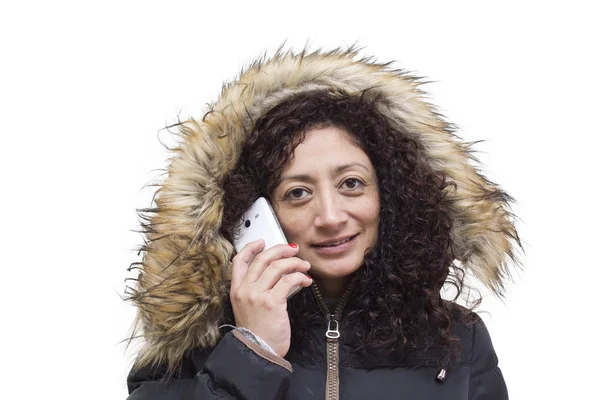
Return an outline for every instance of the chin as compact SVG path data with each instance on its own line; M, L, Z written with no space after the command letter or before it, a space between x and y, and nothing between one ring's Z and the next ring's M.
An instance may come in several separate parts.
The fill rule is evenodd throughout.
M309 260L312 266L308 273L316 276L322 279L339 279L348 276L352 274L362 267L364 259L359 260L345 261L344 260L330 261L316 260L313 262Z

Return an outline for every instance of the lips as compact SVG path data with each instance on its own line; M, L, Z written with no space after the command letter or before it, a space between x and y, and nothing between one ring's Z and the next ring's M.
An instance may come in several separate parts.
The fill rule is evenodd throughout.
M333 247L341 245L350 241L355 238L358 234L357 234L355 235L354 235L328 240L313 245L313 246L318 247L324 248L329 247Z

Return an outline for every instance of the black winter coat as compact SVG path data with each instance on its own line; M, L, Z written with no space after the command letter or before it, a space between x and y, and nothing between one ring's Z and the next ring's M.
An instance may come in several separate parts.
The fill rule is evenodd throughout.
M287 400L326 399L326 339L323 331L314 333L317 340L316 353L303 356L293 356L287 360L281 359L255 344L236 331L227 333L212 351L193 351L186 357L182 366L172 378L165 378L164 372L147 368L131 374L128 379L129 400L183 400L236 399L259 400L283 399ZM369 360L360 359L352 354L352 340L342 327L339 366L339 398L343 400L363 399L460 400L508 400L507 390L489 334L481 320L475 324L462 326L457 330L462 344L462 357L447 372L442 383L436 379L439 369L413 357L407 361L398 362L391 358L379 357Z

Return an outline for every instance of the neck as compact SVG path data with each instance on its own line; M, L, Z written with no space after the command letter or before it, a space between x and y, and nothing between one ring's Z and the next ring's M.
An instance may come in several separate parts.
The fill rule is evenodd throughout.
M350 275L342 278L328 279L320 279L316 282L321 290L324 296L328 298L340 298L344 293L350 282L351 278Z

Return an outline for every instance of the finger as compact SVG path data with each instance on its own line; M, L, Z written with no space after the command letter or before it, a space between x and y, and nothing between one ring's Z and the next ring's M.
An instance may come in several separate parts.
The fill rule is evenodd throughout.
M310 268L310 263L294 256L289 258L281 259L273 262L265 269L259 279L252 284L254 290L256 290L260 293L267 291L273 288L281 278L283 274L289 274L295 272L299 272L306 273Z
M288 245L280 244L263 251L256 255L250 264L244 280L250 284L256 282L260 277L266 268L273 262L280 259L295 256L299 250L296 244Z
M233 289L238 287L243 281L247 273L249 265L253 260L257 254L261 252L265 245L265 241L263 239L247 243L233 259L232 261L231 282L231 288Z
M277 302L281 303L286 302L289 295L297 286L307 287L311 285L313 281L310 277L300 272L297 272L285 275L284 275L274 287L271 291L271 295L274 297Z

